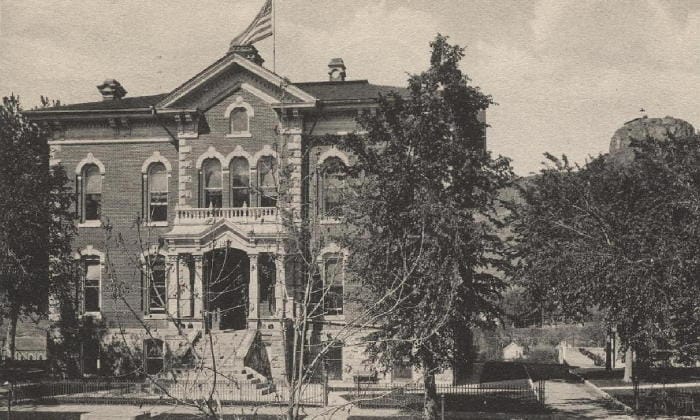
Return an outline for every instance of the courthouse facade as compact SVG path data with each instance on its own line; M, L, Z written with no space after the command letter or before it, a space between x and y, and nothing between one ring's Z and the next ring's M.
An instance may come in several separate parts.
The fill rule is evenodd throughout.
M315 319L324 331L318 337L330 337L353 315L343 271L344 251L325 236L341 223L336 212L346 169L354 159L332 144L311 144L307 139L327 134L342 135L356 130L356 117L363 112L373 112L380 95L401 89L371 84L365 80L346 80L346 67L341 59L330 60L327 81L292 83L264 67L262 59L253 46L234 46L227 54L171 92L158 95L130 97L118 80L106 80L98 88L103 100L31 111L27 115L50 132L51 164L63 166L71 178L75 194L78 232L74 252L84 270L79 296L81 316L97 320L111 331L126 330L134 346L146 352L146 362L182 348L182 334L195 341L205 329L219 335L219 351L235 353L238 360L230 369L255 359L265 376L283 380L289 369L289 338L284 329L299 311L299 267L286 256L292 247L282 214L289 214L293 223L309 222L317 240L319 276L324 288L323 316ZM361 346L336 341L325 357L330 379L349 381L367 371ZM99 371L106 341L120 339L115 332L91 351L83 351L83 368L86 374ZM412 371L398 368L383 380L410 379ZM148 370L157 372L163 361L154 360Z

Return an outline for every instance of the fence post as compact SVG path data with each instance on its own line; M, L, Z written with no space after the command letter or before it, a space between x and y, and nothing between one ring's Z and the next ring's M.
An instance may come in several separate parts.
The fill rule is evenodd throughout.
M442 394L441 395L441 420L444 420L445 418L445 397L444 393Z
M324 371L323 378L323 405L324 407L328 406L329 387L328 386L328 376Z
M8 397L8 420L11 420L12 416L11 413L13 394L13 384L10 380L9 384Z

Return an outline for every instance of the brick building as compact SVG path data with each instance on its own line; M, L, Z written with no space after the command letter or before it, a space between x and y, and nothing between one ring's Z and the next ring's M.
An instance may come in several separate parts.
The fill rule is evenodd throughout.
M176 353L183 343L178 327L194 342L205 328L217 336L219 352L235 354L235 361L221 368L239 369L244 364L281 381L287 371L284 326L298 312L296 266L288 257L289 239L280 213L292 213L294 221L308 220L319 235L319 267L326 292L321 338L343 327L346 317L351 315L352 307L345 298L349 292L342 271L344 251L322 236L341 222L332 214L343 180L342 168L353 163L353 158L332 145L312 146L304 142L311 136L348 133L356 129L355 117L361 112L371 112L379 95L401 89L370 84L365 80L346 80L346 67L340 58L329 62L329 81L292 83L267 69L254 47L233 47L227 54L171 92L158 95L129 97L121 83L109 79L98 87L103 100L31 111L30 117L50 131L51 162L62 165L73 179L78 229L74 255L85 267L80 296L81 314L99 320L111 331L125 328L134 347L143 349L149 370L158 371L165 353ZM354 376L367 371L361 346L336 343L325 357L330 379L352 381ZM107 342L119 339L115 333L82 354L85 373L97 371ZM410 379L412 369L398 368L383 381ZM118 242L105 237L105 223L124 239ZM124 299L113 299L113 288L121 283ZM146 336L143 324L148 326L154 339ZM285 179L276 178L286 168Z

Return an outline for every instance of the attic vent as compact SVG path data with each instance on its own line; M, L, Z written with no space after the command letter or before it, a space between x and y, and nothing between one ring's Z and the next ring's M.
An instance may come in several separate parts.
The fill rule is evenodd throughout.
M329 81L345 81L346 75L346 67L343 62L342 58L334 58L328 63L329 71Z
M127 92L122 86L119 82L114 79L106 79L102 84L97 86L97 87L105 101L119 99L123 98Z

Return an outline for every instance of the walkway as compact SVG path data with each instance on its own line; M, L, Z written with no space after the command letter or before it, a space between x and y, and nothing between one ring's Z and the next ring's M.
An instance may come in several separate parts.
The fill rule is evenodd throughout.
M555 380L546 382L546 405L553 410L556 417L562 416L566 418L581 419L632 419L632 417L625 415L623 411L615 406L610 400L606 399L595 392L593 388L588 385L581 383L577 383Z

